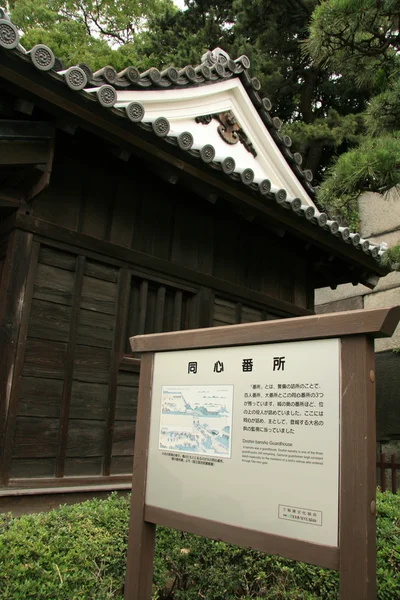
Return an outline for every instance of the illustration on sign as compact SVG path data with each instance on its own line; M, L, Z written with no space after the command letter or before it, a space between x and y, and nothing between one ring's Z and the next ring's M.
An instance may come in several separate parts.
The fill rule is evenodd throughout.
M231 442L233 395L233 385L208 385L206 386L162 386L162 395L159 441L159 449L180 452L184 452L206 456L219 456L230 459L231 453Z

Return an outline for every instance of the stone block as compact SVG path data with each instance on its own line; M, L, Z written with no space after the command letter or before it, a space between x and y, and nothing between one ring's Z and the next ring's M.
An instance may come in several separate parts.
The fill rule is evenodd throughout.
M398 189L393 189L384 196L380 194L369 192L362 195L359 200L360 224L360 234L365 238L378 235L380 233L400 229L400 195Z

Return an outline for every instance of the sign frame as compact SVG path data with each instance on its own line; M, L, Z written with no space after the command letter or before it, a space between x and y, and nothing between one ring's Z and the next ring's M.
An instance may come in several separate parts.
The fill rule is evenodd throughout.
M142 352L132 484L132 493L125 589L125 600L151 600L152 592L153 562L156 526L161 525L233 544L340 571L340 600L376 600L376 491L375 374L374 337L391 337L400 319L400 307L353 311L221 327L157 334L143 335L130 338L132 352ZM243 528L147 505L145 501L154 356L157 352L322 339L339 338L341 347L340 372L340 437L339 460L339 541L338 548Z

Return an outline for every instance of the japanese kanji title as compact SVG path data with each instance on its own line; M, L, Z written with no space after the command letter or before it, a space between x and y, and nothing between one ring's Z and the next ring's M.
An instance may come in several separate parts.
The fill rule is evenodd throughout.
M272 370L275 371L285 371L285 356L282 357L273 357ZM242 358L242 372L252 372L254 364L252 358ZM198 373L198 361L188 361L188 373L194 375ZM220 373L224 372L224 362L219 360L214 363L213 373Z

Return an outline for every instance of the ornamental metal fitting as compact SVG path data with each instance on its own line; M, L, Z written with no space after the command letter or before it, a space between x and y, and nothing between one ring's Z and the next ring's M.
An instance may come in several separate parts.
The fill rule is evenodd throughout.
M217 130L220 136L227 144L232 145L237 144L238 142L242 143L246 150L256 157L257 153L253 145L241 127L232 111L228 111L223 113L208 115L203 115L195 118L196 122L207 125L214 119L218 121L219 125Z

